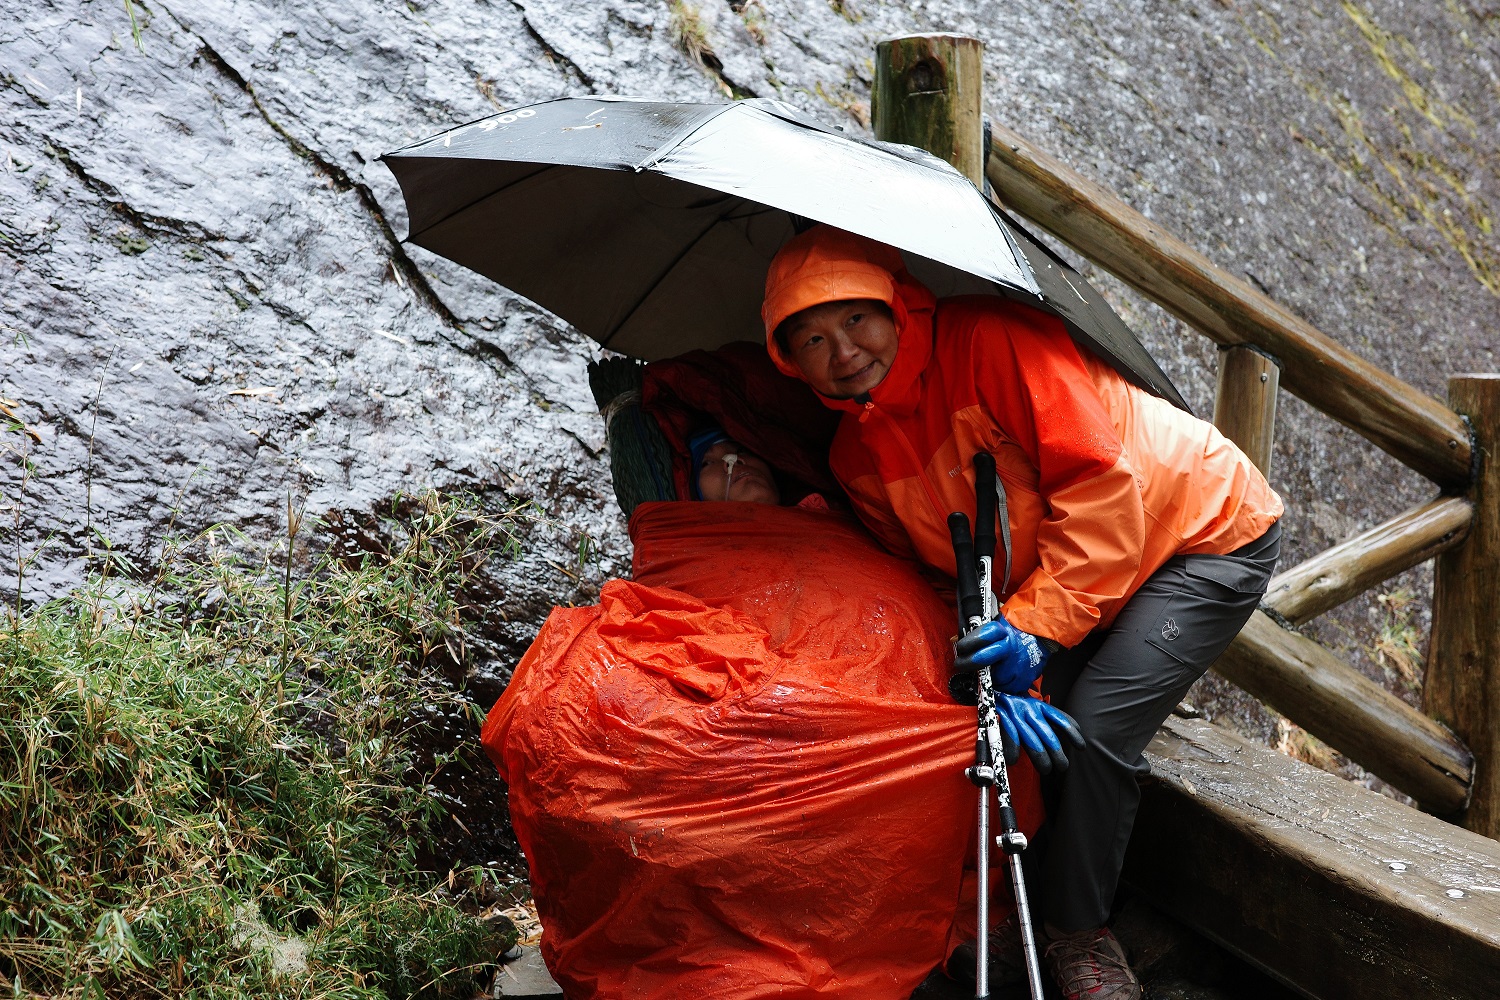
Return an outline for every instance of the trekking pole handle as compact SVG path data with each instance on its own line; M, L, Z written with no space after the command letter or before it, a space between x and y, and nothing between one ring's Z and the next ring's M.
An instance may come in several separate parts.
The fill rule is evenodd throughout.
M982 451L974 455L973 462L975 477L976 503L976 516L974 524L974 544L977 557L993 559L996 546L996 523L997 501L996 468L994 457L990 453Z
M979 588L973 540L967 515L961 512L954 512L947 517L955 556L955 577L960 629L960 634L966 634L983 615L983 601Z

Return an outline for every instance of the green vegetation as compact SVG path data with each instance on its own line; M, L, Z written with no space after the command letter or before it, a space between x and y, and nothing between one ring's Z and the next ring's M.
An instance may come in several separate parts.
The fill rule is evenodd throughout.
M122 586L107 573L70 598L0 618L0 992L19 997L240 997L363 998L474 995L475 975L515 939L513 929L493 930L445 886L470 881L419 871L415 858L443 811L428 789L432 775L414 772L413 738L422 706L459 698L426 663L462 658L461 589L491 552L514 549L522 512L485 518L471 504L425 496L398 501L378 534L396 541L366 552L326 533L324 555L298 553L302 516L289 508L287 537L274 554L258 560L243 559L244 540L219 527L193 540L141 585Z
M829 0L829 4L832 10L852 25L863 21L863 15L859 12L846 0Z
M674 44L700 67L707 66L707 60L714 56L707 26L698 7L681 0L668 0L669 27Z
M138 235L133 236L123 231L114 236L112 241L119 251L128 256L140 255L150 248L150 242L145 237Z
M1421 643L1423 632L1414 619L1419 607L1416 596L1410 588L1402 587L1377 595L1375 599L1385 615L1373 648L1376 661L1388 674L1393 674L1397 683L1407 692L1414 693L1421 691L1423 673Z
M738 13L742 20L748 34L757 45L764 45L767 40L767 17L766 12L759 0L750 0L740 4L730 3L731 9Z
M136 14L134 0L124 0L124 4L130 26L132 37L136 46L139 51L143 51L143 45L141 37L141 29Z

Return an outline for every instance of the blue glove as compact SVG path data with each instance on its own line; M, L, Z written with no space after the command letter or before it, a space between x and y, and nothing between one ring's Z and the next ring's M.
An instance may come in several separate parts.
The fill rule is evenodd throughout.
M1042 639L1015 628L1002 617L997 617L972 630L955 644L954 672L965 673L976 672L983 667L990 667L994 687L997 692L1016 695L1024 694L1042 673L1053 650L1060 647L1048 640Z
M1073 719L1063 711L1039 699L997 694L996 709L1002 733L1003 752L1007 764L1014 764L1023 748L1040 774L1061 773L1068 769L1069 761L1062 744L1064 739L1077 751L1085 746L1084 737Z

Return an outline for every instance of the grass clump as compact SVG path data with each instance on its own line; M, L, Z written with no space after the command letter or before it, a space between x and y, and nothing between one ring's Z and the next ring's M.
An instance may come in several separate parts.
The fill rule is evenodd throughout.
M414 773L413 722L422 706L459 697L425 665L429 653L462 647L460 591L496 545L514 546L514 517L486 518L470 505L427 496L400 504L381 532L397 541L356 555L306 556L292 574L300 518L290 511L287 537L277 552L257 562L233 556L224 529L211 531L153 582L149 595L101 579L69 598L0 620L0 992L20 997L259 997L350 998L473 996L476 972L508 945L415 862L442 812L423 775Z
M730 4L731 10L740 16L747 32L753 41L758 45L764 45L767 40L767 14L760 0L733 0Z
M1417 611L1416 597L1410 589L1402 587L1376 596L1376 601L1384 613L1379 633L1373 647L1376 661L1388 674L1394 673L1396 680L1407 693L1420 691L1423 676L1421 642L1422 632L1413 619Z
M700 66L705 65L705 56L713 56L713 50L704 18L698 7L683 0L668 0L669 27L674 44Z

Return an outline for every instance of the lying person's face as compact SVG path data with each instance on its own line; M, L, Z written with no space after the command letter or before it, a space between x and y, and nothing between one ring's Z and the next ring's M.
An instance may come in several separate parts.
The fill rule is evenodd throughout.
M699 491L704 500L715 501L726 500L765 503L775 505L780 503L780 494L770 467L763 460L732 440L724 440L715 444L706 451L698 476ZM725 461L726 456L737 456L732 464Z
M886 377L895 358L898 338L889 307L876 300L846 300L826 303L801 311L788 319L784 346L787 356L797 367L808 384L823 396L836 399L849 399L871 390Z

